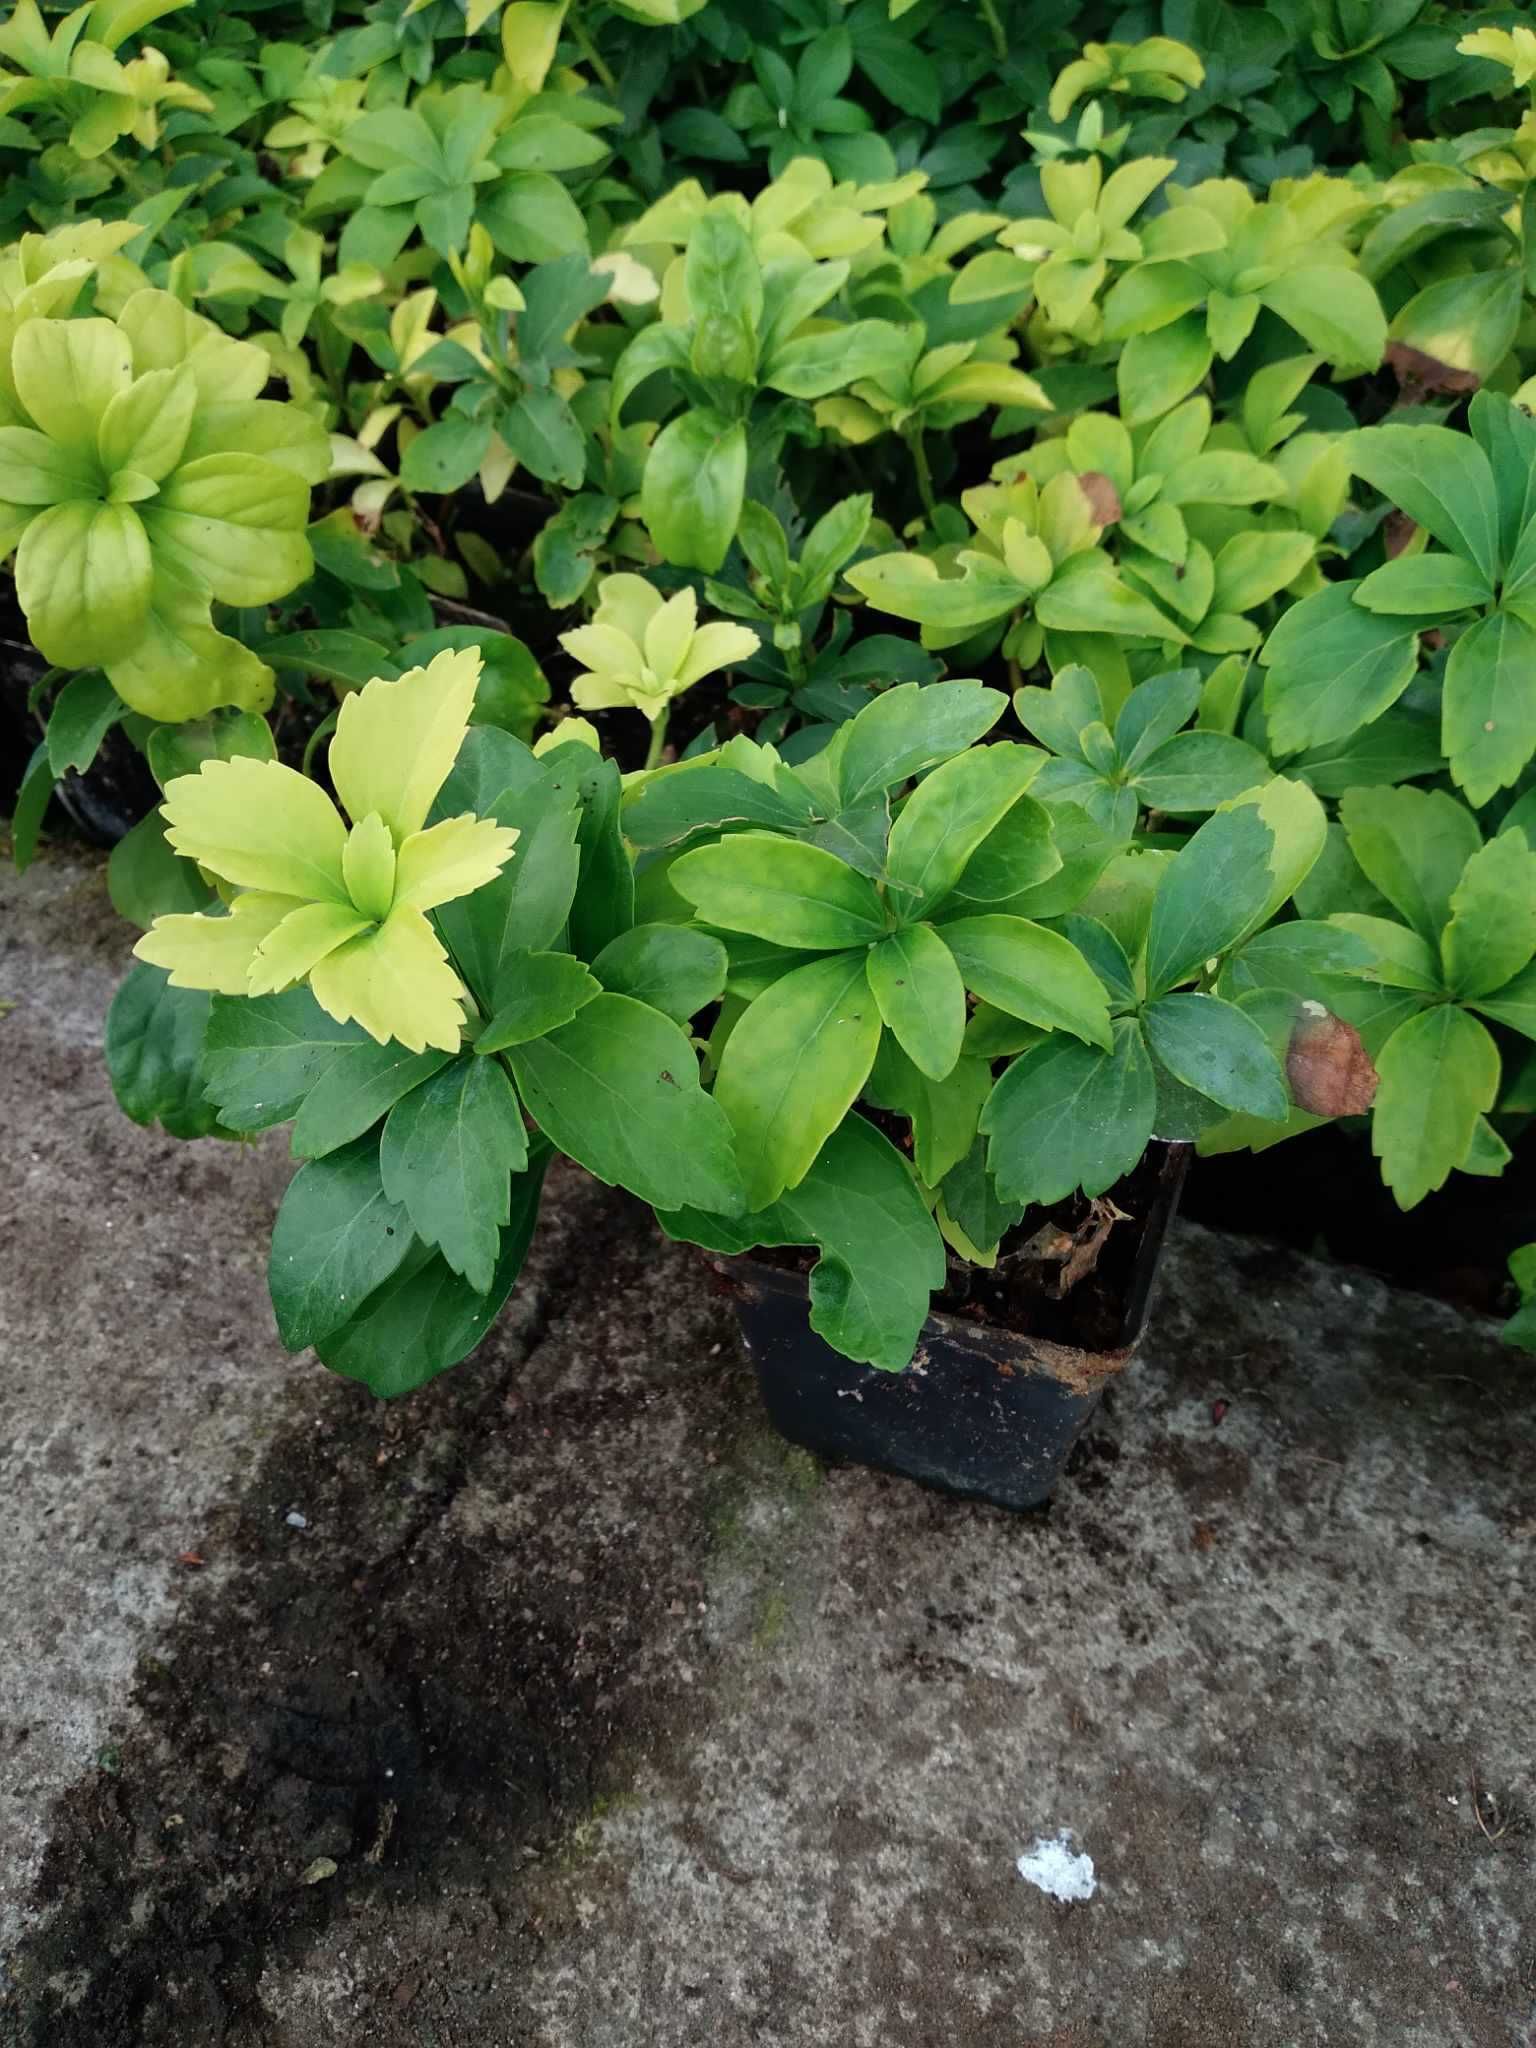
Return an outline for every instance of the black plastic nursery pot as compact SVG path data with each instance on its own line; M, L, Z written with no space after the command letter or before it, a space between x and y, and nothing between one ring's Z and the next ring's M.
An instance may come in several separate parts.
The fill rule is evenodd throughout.
M898 1374L854 1363L811 1330L807 1275L752 1255L713 1261L730 1285L770 1419L785 1438L825 1457L870 1465L955 1494L1013 1509L1035 1508L1051 1496L1074 1444L1097 1408L1106 1385L1128 1365L1143 1333L1161 1255L1192 1152L1188 1144L1157 1142L1131 1175L1098 1200L1031 1212L1003 1242L997 1269L985 1274L952 1261L952 1288L925 1322L912 1364Z

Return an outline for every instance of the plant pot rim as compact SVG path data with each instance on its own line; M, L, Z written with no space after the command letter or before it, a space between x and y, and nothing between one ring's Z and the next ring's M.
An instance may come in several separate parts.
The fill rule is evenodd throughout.
M942 1343L973 1353L1004 1374L1027 1373L1048 1376L1076 1395L1093 1396L1131 1363L1145 1328L1145 1316L1131 1343L1111 1350L1088 1351L942 1310L932 1310L924 1322L912 1360L898 1372L848 1359L844 1361L850 1370L866 1372L874 1383L898 1380L904 1373L924 1373L928 1350ZM755 1302L805 1300L808 1289L808 1275L768 1264L748 1254L708 1255L710 1264L740 1298Z

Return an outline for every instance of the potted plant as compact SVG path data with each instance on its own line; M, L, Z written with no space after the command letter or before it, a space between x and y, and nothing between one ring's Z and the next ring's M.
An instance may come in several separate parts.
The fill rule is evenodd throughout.
M1289 1108L1284 1060L1307 1016L1282 970L1317 951L1314 929L1268 925L1322 845L1322 808L1303 786L1273 779L1214 815L1179 848L1124 850L1071 805L1052 810L1028 794L1047 757L1025 741L994 737L1008 698L970 680L887 690L797 770L751 740L629 780L579 738L536 752L503 731L469 726L480 666L473 652L451 651L346 698L327 751L328 792L281 762L236 753L169 780L162 811L168 847L217 889L219 901L155 918L112 1013L108 1056L123 1106L188 1134L247 1133L291 1121L299 1169L277 1214L268 1271L282 1340L387 1395L418 1386L474 1348L517 1280L554 1150L651 1205L667 1233L736 1259L743 1318L776 1420L793 1436L1019 1506L1044 1496L1102 1384L1135 1344L1190 1139L1233 1112L1274 1120Z

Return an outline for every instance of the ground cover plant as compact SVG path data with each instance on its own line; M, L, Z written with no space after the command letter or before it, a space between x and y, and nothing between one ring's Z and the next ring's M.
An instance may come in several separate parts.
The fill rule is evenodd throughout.
M15 858L30 859L52 796L127 758L153 793L110 857L112 899L144 936L108 1025L108 1064L127 1114L192 1138L292 1125L297 1172L273 1233L272 1292L282 1338L386 1393L417 1385L473 1348L515 1282L555 1151L651 1204L666 1231L717 1250L811 1246L814 1325L849 1356L900 1369L952 1258L986 1266L1030 1207L1109 1190L1159 1137L1256 1151L1345 1117L1404 1209L1461 1175L1502 1174L1536 1106L1536 39L1519 9L1325 0L1055 8L1029 0L622 0L307 0L234 14L198 0L101 0L56 16L25 0L0 25L0 535L34 672L12 677Z

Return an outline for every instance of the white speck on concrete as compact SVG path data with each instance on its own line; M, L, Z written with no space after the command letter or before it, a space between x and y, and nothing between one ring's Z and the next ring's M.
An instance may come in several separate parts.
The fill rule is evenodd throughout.
M1018 1857L1016 1866L1020 1876L1050 1896L1064 1903L1085 1901L1093 1897L1097 1888L1093 1859L1087 1854L1073 1849L1071 1831L1063 1829L1054 1837L1037 1837L1030 1849Z
M304 1530L308 1527L307 1518L297 1510L290 1510L285 1517L286 1525L296 1530Z

